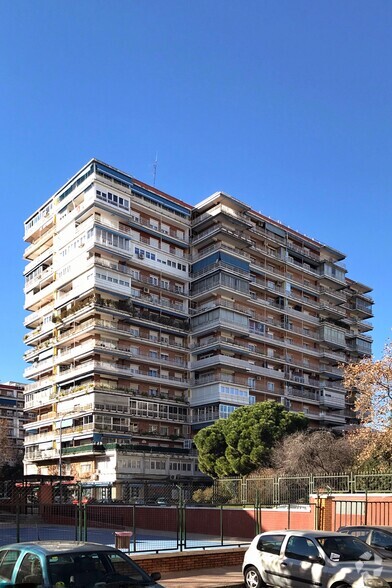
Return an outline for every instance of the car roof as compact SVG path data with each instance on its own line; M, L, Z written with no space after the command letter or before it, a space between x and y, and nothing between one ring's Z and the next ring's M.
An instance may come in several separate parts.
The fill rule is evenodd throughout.
M5 545L0 547L1 550L8 549L16 549L26 551L33 551L38 554L45 555L54 555L59 553L76 552L74 551L80 552L103 551L116 551L114 548L101 544L89 542L67 541L33 541L29 542L24 542Z
M392 532L392 526L376 525L343 525L339 528L342 529L351 529L370 530L374 529L378 530L382 530L390 532Z
M273 534L282 534L286 535L291 534L289 535L303 536L316 538L334 536L339 536L344 533L329 531L305 530L289 530L286 529L282 530L277 530L265 532L259 535L260 537Z

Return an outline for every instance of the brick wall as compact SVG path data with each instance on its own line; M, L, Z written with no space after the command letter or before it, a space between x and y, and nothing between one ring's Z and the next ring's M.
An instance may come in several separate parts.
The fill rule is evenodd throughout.
M215 549L211 551L198 551L175 553L171 553L152 555L132 555L132 559L136 562L149 573L156 572L162 573L213 568L228 566L237 566L241 568L246 548L235 548L231 549Z

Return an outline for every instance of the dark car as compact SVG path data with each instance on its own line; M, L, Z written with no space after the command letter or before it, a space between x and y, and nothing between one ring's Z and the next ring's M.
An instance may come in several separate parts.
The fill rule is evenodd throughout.
M119 550L105 545L85 542L59 541L38 541L6 545L0 548L0 587L22 586L28 584L42 588L93 588L97 586L101 588L137 588L141 587L164 588L156 582L161 578L159 573L148 574L129 557Z
M352 525L339 527L338 531L344 533L357 537L378 551L383 558L392 559L392 527L386 526L377 526L359 525L353 526Z

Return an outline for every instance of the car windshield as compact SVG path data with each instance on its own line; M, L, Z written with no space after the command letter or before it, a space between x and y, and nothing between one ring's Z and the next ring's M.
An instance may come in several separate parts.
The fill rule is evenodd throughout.
M337 535L335 536L324 537L316 539L328 557L333 561L360 561L358 560L366 561L374 559L374 553L370 547L355 537L349 536Z
M68 552L64 554L58 554L47 556L48 570L50 581L53 586L75 586L75 588L93 588L98 582L102 585L115 585L119 583L131 586L144 586L153 585L153 583L148 575L128 557L122 553L112 552L90 551L92 552Z

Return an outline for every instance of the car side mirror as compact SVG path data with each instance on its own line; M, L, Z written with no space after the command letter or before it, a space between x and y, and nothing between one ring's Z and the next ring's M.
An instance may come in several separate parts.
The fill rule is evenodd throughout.
M157 572L154 572L150 574L151 579L156 582L160 580L161 578L161 573Z
M323 565L325 564L325 561L321 556L311 555L308 557L308 561L309 561L312 563L317 563Z

